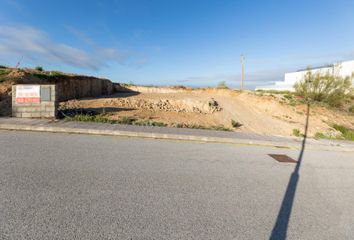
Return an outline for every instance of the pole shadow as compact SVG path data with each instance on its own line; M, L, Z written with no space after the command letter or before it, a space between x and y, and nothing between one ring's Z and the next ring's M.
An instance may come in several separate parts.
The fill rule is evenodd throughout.
M300 167L302 162L305 149L308 130L309 119L310 111L310 105L308 102L307 106L307 110L305 127L304 136L302 142L302 146L297 161L296 165L293 172L290 177L286 191L284 195L283 199L277 218L276 222L271 233L270 240L285 240L287 236L288 227L295 196L297 186L299 179L299 173Z

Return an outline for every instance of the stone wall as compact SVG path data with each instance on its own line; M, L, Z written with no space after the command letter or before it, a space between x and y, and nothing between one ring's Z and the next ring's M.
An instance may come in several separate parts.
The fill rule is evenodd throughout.
M56 87L55 85L40 85L41 91L45 90L49 90L49 98L44 100L42 97L39 103L20 103L16 102L16 85L12 85L12 117L29 118L55 118L57 115L57 111L58 105Z

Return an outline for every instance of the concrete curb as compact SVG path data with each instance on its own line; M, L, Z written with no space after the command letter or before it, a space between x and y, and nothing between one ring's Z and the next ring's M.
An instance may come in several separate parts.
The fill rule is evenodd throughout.
M115 131L109 130L97 129L61 127L53 126L35 126L19 124L0 124L0 130L30 131L41 132L63 133L76 134L102 135L107 136L132 137L138 138L157 139L188 141L211 143L219 143L241 145L245 145L269 147L292 149L299 150L301 147L301 143L294 143L280 142L268 141L252 140L231 138L227 138L203 136L199 136L176 134L149 133L143 132L138 132L114 130ZM307 144L306 147L307 150L341 151L344 152L354 152L354 148L349 148L341 146L334 146Z

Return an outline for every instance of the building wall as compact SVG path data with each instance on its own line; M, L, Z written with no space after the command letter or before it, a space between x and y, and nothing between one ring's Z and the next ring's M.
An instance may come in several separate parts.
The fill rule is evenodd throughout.
M16 86L20 85L12 85L12 116L22 118L55 118L57 115L57 110L58 106L56 86L54 85L36 85L40 87L40 91L42 92L46 91L47 94L49 90L49 96L41 97L40 102L36 103L35 102L31 103L21 103L16 101Z
M284 81L277 81L274 85L264 86L258 86L257 85L256 90L279 90L294 91L294 85L298 82L304 80L305 76L308 71L309 70L302 70L304 71L300 71L288 73L285 74ZM322 73L324 74L329 72L333 72L333 71L340 76L344 77L351 76L354 72L354 61L348 61L339 63L333 65L333 67L327 67L319 68L311 70L313 74L314 73Z

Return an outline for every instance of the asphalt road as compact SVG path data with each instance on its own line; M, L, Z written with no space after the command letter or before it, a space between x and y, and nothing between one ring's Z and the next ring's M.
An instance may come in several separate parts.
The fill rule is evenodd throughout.
M300 151L278 148L157 140L79 135L0 131L0 239L167 239L350 239L354 239L354 154L341 152L319 152L305 149L301 164L280 163L269 157L268 154L285 154L297 160Z

